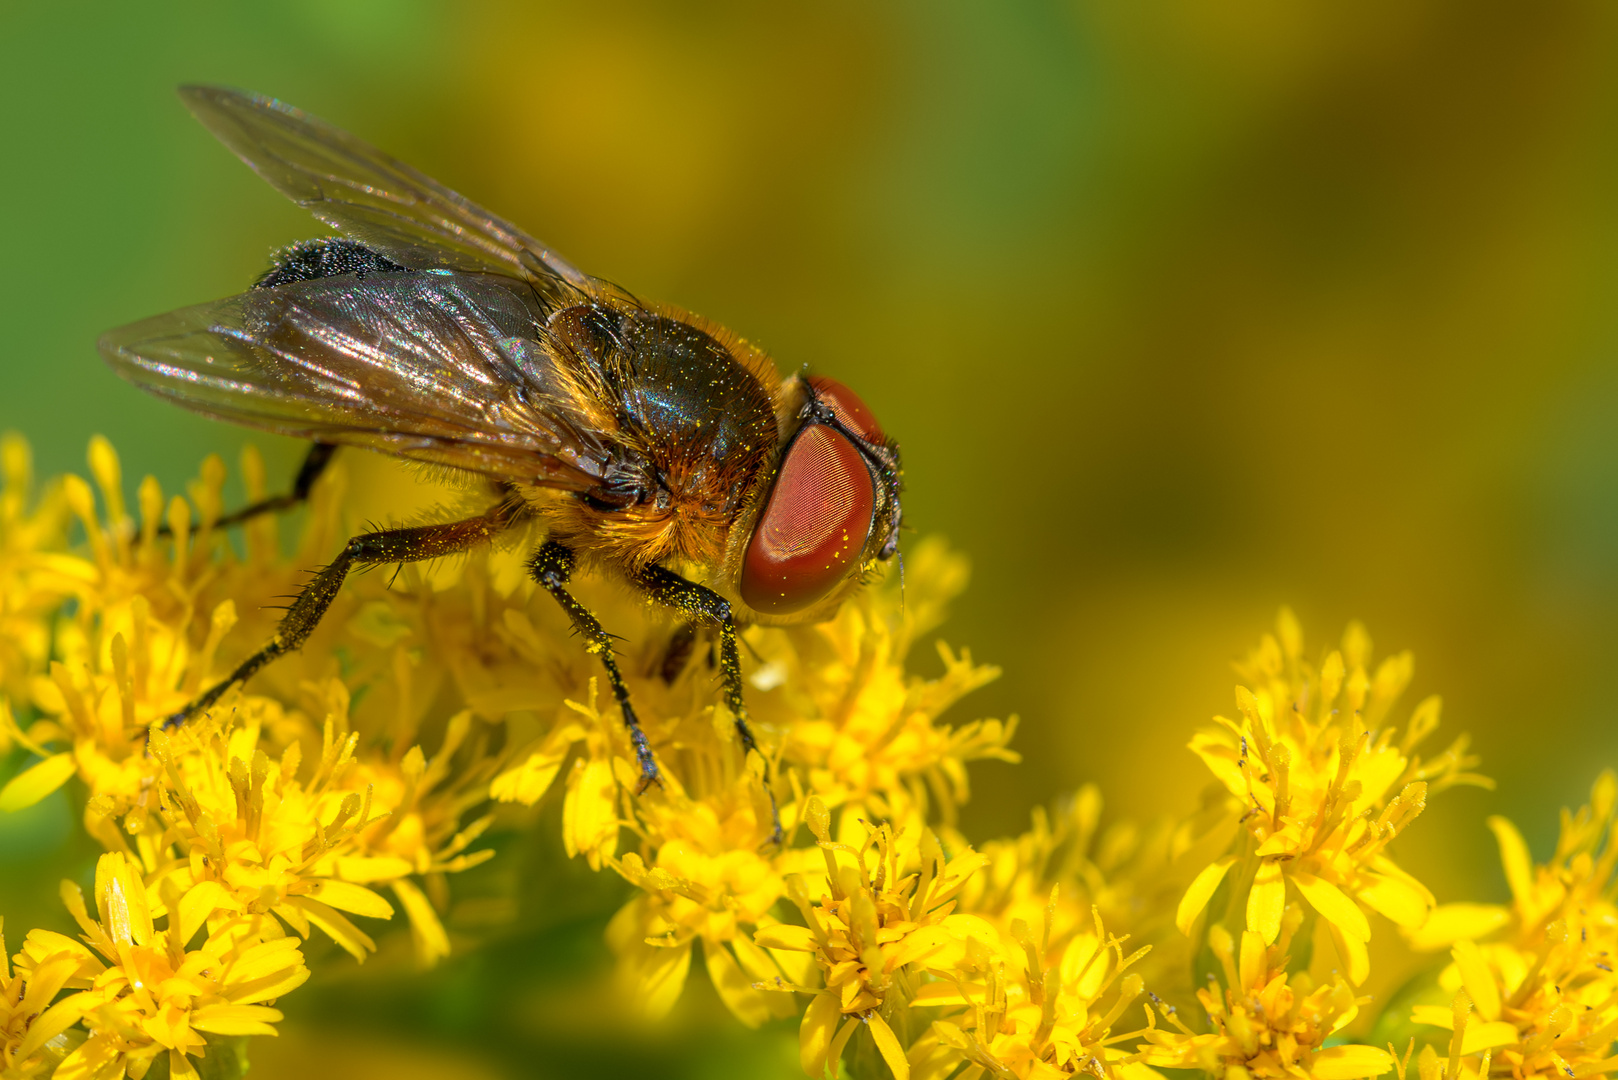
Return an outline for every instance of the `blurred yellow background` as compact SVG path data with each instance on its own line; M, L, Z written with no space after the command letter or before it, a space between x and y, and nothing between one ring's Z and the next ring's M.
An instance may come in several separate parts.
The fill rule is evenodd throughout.
M214 143L171 93L179 81L221 81L276 95L349 129L526 227L586 270L723 321L792 367L805 363L853 384L905 449L907 521L968 551L976 578L944 636L1007 670L957 716L1021 714L1022 766L982 765L965 829L979 839L1023 828L1030 807L1094 779L1117 812L1140 817L1189 805L1205 776L1183 746L1191 727L1232 706L1230 665L1290 602L1319 648L1360 616L1383 651L1417 652L1416 697L1445 694L1445 732L1471 731L1499 792L1457 791L1438 801L1400 849L1443 900L1504 894L1482 815L1508 813L1544 857L1558 806L1580 801L1599 767L1618 762L1618 163L1618 9L1604 3L1390 0L1353 4L1246 2L673 4L304 0L295 3L31 4L0 0L0 196L8 209L0 270L0 426L29 434L43 474L79 468L91 433L112 437L132 477L153 471L171 491L214 449L232 459L245 434L174 410L118 381L94 354L97 333L128 320L244 289L277 246L321 231ZM521 951L470 957L379 996L339 987L286 1000L295 1024L254 1075L288 1076L316 1057L345 1075L416 1075L604 1075L656 1065L662 1076L793 1075L793 1032L743 1033L698 993L682 1009L683 1034L619 1034L609 1054L566 973L604 962L598 924L563 913ZM21 883L90 852L60 799L0 824L0 908L14 934L47 915ZM285 477L300 448L255 435ZM562 909L594 885L579 875L552 888Z

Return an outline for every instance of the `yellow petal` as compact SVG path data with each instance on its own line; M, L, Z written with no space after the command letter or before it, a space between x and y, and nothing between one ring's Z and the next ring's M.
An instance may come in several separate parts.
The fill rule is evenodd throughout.
M181 1050L172 1048L168 1051L170 1080L199 1080L199 1075L187 1054Z
M103 854L98 860L96 872L97 901L105 928L114 942L148 945L155 933L143 879L121 852Z
M64 784L77 771L72 753L64 752L46 758L13 778L0 791L0 811L13 812L35 804Z
M943 870L933 882L923 903L923 910L931 910L941 905L966 885L973 875L990 861L988 857L967 847L947 862ZM844 822L855 820L856 815L844 815Z
M275 909L279 912L282 908L292 907L301 913L309 922L323 931L358 961L363 963L368 952L376 950L375 942L335 910L309 897L299 896L291 898Z
M1359 890L1357 896L1361 901L1396 924L1408 930L1418 929L1426 922L1432 909L1427 898L1421 891L1398 878L1367 872L1365 876L1369 884Z
M1238 972L1241 986L1245 991L1254 992L1262 989L1265 981L1267 962L1266 944L1257 932L1249 930L1242 933L1239 950Z
M1506 925L1510 919L1510 912L1505 906L1471 903L1454 903L1437 906L1423 925L1407 935L1411 948L1420 951L1430 951L1450 946L1462 939L1481 939Z
M1290 877L1308 902L1324 917L1347 936L1362 943L1369 940L1370 928L1364 912L1333 883L1306 873L1295 873Z
M957 947L959 940L949 929L942 925L933 925L919 928L906 935L903 940L883 949L885 970L891 972L909 964L918 963L924 967L953 966L945 957L958 958L962 953Z
M1468 1055L1499 1047L1513 1045L1520 1041L1520 1034L1514 1025L1506 1021L1474 1022L1468 1024L1463 1039L1462 1053Z
M1331 938L1350 982L1357 986L1363 983L1369 974L1369 959L1366 943L1343 933L1335 923L1328 920L1323 923Z
M643 1012L649 1019L658 1019L667 1014L679 999L689 973L692 950L690 944L672 948L657 948L637 943L630 958L630 971L636 989L640 995Z
M1317 1080L1352 1080L1379 1075L1394 1068L1396 1062L1387 1051L1373 1047L1360 1045L1342 1045L1323 1050L1314 1056L1308 1067L1310 1074Z
M1182 934L1189 934L1193 923L1203 910L1229 870L1236 860L1234 856L1227 856L1208 865L1200 871L1180 901L1176 917L1176 923Z
M764 999L764 992L752 988L752 980L745 975L731 953L721 944L705 941L703 945L705 964L714 987L734 1016L749 1028L757 1028L771 1018L768 1004Z
M298 948L298 939L288 936L260 942L251 946L241 953L230 966L232 979L253 980L302 963L302 955Z
M1118 1064L1113 1066L1111 1074L1119 1080L1165 1080L1164 1074L1139 1061Z
M216 911L222 908L231 911L241 911L241 906L233 894L218 881L205 880L188 889L178 904L179 943L188 943L196 933Z
M1424 1044L1417 1060L1419 1080L1437 1080L1444 1072L1444 1067L1432 1043Z
M1490 1021L1499 1020L1501 1005L1500 993L1495 979L1479 949L1471 940L1464 940L1457 943L1452 951L1463 985L1481 1016Z
M86 1009L93 1006L97 999L92 993L72 995L55 1004L35 1019L12 1056L19 1062L33 1055L50 1040L79 1021Z
M363 883L388 882L407 876L416 870L414 864L407 860L396 856L377 856L369 857L350 856L334 859L335 875L345 881Z
M818 1080L825 1076L827 1070L828 1050L841 1018L841 1014L837 998L829 993L819 993L811 1000L800 1026L800 1064L805 1074Z
M742 970L756 983L762 983L767 987L774 986L781 977L783 971L770 953L745 937L738 937L729 942L729 946ZM794 995L773 991L760 994L775 1019L781 1019L798 1014L797 1003Z
M1397 879L1420 894L1429 908L1437 906L1437 902L1431 891L1416 878L1404 870L1385 855L1377 855L1369 865L1369 869L1382 876Z
M910 1080L910 1072L909 1063L897 1038L889 1026L879 1013L873 1011L868 1018L867 1024L874 1041L893 1075L895 1080Z
M249 1004L278 997L303 983L309 976L295 938L285 937L253 945L242 953L231 966L226 995L232 1004Z
M846 1046L856 1031L863 1026L857 1018L849 1017L843 1023L840 1029L834 1037L827 1053L828 1068L831 1072L836 1072Z
M525 762L503 772L489 786L489 797L507 804L516 801L526 806L532 806L547 792L573 747L570 743L553 748L548 744L556 740L548 740L545 749L530 754Z
M81 959L75 952L59 952L36 964L28 975L26 991L22 996L20 1005L8 994L3 998L12 1016L21 1015L26 1016L44 1011L58 993L79 970ZM2 957L0 958L0 985L9 980Z
M1500 816L1490 816L1486 822L1496 836L1507 881L1515 899L1520 903L1526 903L1531 899L1533 877L1531 856L1522 835L1508 819Z
M283 1015L277 1010L265 1006L255 1005L212 1004L193 1010L190 1016L190 1024L193 1028L215 1034L233 1036L260 1034L275 1036L277 1031L270 1025L283 1019Z
M584 852L592 868L598 868L603 854L610 856L615 848L619 825L616 809L617 783L613 776L611 761L604 759L577 762L569 778L563 812L563 831L565 847L570 858Z
M971 1000L964 994L961 988L952 982L938 981L924 984L917 990L911 1001L912 1006L918 1007L937 1006L957 1006L971 1004Z
M1427 1005L1417 1005L1412 1008L1411 1021L1415 1023L1429 1025L1443 1028L1447 1030L1453 1030L1454 1017L1453 1010L1450 1006Z
M1247 907L1247 926L1249 930L1259 935L1266 945L1273 944L1278 939L1282 916L1285 906L1285 884L1280 863L1275 862L1265 862L1260 864L1249 892Z
M779 923L759 928L754 935L754 942L766 948L813 952L819 947L814 932L806 927Z
M440 960L450 955L451 949L447 934L432 905L423 892L410 880L402 878L393 882L392 886L410 920L418 961L421 967L430 968Z
M394 909L382 896L366 887L355 883L331 879L314 881L306 895L336 909L367 917L391 919Z
M111 1075L123 1052L114 1040L118 1037L110 1034L95 1033L75 1051L67 1056L52 1074L53 1080L93 1080ZM20 1059L28 1055L19 1052L16 1056Z
M1467 1024L1462 1049L1462 1054L1471 1054L1498 1047L1512 1045L1520 1041L1520 1033L1514 1025L1505 1021L1481 1021L1473 1020ZM1411 1022L1454 1031L1455 1011L1451 1006L1419 1005L1412 1008Z
M1229 736L1219 733L1199 733L1193 737L1189 747L1204 763L1216 777L1236 797L1245 801L1248 784L1247 778L1237 763L1237 754L1227 741Z

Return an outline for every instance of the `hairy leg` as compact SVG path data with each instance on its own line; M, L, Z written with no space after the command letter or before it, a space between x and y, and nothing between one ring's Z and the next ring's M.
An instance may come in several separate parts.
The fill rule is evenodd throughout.
M737 629L728 601L717 593L703 586L693 583L662 567L653 565L644 570L638 583L654 601L678 611L695 623L705 623L718 627L720 649L719 665L723 691L734 721L738 737L745 751L756 749L756 743L748 725L739 658Z
M693 623L706 623L717 627L719 635L719 667L723 691L744 753L758 749L748 723L739 658L737 629L729 603L723 596L662 567L654 565L643 571L638 583L654 601L680 612ZM767 777L763 787L769 796L772 821L771 845L779 844L783 835L778 808L772 786Z
M598 619L564 588L570 580L575 561L574 551L554 541L543 544L530 561L530 572L535 581L557 601L585 641L586 649L600 658L632 742L641 771L640 793L654 783L661 784L659 770L632 706L628 692L614 654L612 636L605 631Z
M232 673L168 719L164 725L172 727L213 706L232 686L242 683L279 656L299 649L315 629L352 569L383 564L419 561L462 552L491 539L521 517L520 507L506 501L479 516L456 522L376 531L351 538L337 557L303 588L286 611L271 642L242 662Z

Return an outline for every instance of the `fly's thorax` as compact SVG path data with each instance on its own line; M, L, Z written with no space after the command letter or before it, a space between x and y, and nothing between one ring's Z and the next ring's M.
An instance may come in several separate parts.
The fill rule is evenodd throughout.
M735 520L750 506L768 470L777 444L773 367L758 353L708 324L659 310L588 303L561 310L547 320L547 346L609 444L598 468L598 482L591 489L546 501L545 515L557 540L636 567L673 558L717 568L721 564Z
M597 497L617 510L649 502L660 510L679 508L704 515L735 515L756 477L766 468L778 444L775 408L771 395L773 370L762 370L757 354L716 328L658 310L589 304L566 308L550 318L546 330L553 347L573 371L576 383L596 405L602 427L610 428L622 453L611 481Z

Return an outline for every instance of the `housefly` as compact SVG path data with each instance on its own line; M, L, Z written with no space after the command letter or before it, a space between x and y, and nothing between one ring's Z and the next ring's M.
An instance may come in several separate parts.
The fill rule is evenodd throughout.
M105 334L99 349L120 376L198 413L313 442L291 492L228 516L229 523L300 502L337 446L355 446L458 471L489 492L489 508L465 520L367 532L352 538L291 602L270 641L172 718L179 724L308 639L352 569L442 557L474 548L517 526L537 524L546 538L528 563L532 578L557 601L603 666L637 756L642 788L659 780L659 766L638 722L606 629L566 588L576 569L616 575L655 603L717 631L719 676L742 752L756 748L747 720L737 642L737 624L787 624L827 618L877 563L895 555L901 515L899 451L855 392L815 374L782 376L765 353L709 320L663 304L643 302L621 288L581 272L521 230L343 131L276 100L229 89L192 85L179 92L194 116L264 179L339 234L290 246L245 293L151 318Z

